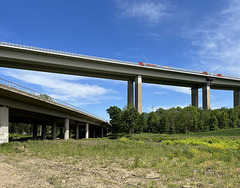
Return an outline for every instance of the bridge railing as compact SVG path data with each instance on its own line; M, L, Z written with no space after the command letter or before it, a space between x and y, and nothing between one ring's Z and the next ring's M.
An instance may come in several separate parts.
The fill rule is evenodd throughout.
M18 92L23 93L28 95L37 97L37 98L45 101L51 103L56 104L69 109L80 112L80 113L82 112L88 115L90 115L103 121L107 122L107 121L99 116L96 115L78 107L66 102L60 100L52 97L50 96L39 92L25 87L7 80L0 78L0 84L6 86L4 87Z

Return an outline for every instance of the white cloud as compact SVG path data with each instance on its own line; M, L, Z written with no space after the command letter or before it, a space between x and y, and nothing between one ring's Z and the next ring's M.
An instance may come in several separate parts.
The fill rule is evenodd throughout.
M240 58L240 20L240 0L231 0L227 1L228 5L229 6L214 16L204 20L196 29L193 29L193 32L188 36L191 40L193 46L197 47L196 53L200 59L201 64L210 71L217 72L222 72L220 73L239 75L240 70L240 66L239 62Z
M184 94L190 95L191 93L191 88L185 87L172 86L160 85L158 87L168 90L173 91Z
M155 1L151 0L147 1L141 0L129 1L131 0L115 0L116 4L119 9L120 14L119 12L120 17L129 18L135 18L140 20L143 21L143 20L147 22L152 24L161 22L164 19L169 16L168 10L168 6L165 4L159 1Z
M165 85L149 84L145 84L143 85L150 86L163 89L166 90L172 91L184 94L190 95L191 93L191 88L187 87L171 86ZM157 91L153 93L156 94L161 95L163 94L167 94L167 92L165 91Z
M159 95L165 95L169 93L165 91L156 91L158 92L154 92L154 94Z
M183 108L189 106L189 104L179 104L181 105L176 105L162 106L151 107L147 108L147 112L154 112L158 110L160 108L167 109L165 110L175 107L179 107Z
M2 72L3 74L30 84L41 86L43 91L47 94L55 98L69 102L73 103L76 105L94 104L106 101L107 100L116 100L120 98L113 96L107 96L110 94L116 93L115 91L96 85L85 84L79 83L79 80L86 79L83 77L74 76L68 75L64 75L47 73L39 72L28 71L18 70L13 70L9 69Z

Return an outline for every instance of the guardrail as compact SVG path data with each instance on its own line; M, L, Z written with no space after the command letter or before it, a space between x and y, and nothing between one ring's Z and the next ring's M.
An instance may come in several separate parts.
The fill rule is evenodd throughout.
M50 53L60 55L62 55L74 57L89 59L90 60L105 61L113 63L117 63L126 64L137 66L139 64L132 62L119 60L107 58L98 57L94 56L84 55L75 53L60 51L42 48L16 44L5 42L0 42L0 46L13 47L23 49L31 50L41 52ZM226 78L231 79L240 80L240 78L238 77L222 75L222 77L218 77L216 73L208 73L208 75L201 74L204 72L202 71L195 71L187 69L172 67L161 65L157 65L156 69L163 69L173 71L181 71L187 73L191 73L198 74L202 76L212 76L220 78ZM146 67L150 67L148 66L143 66Z
M80 113L83 112L86 114L99 119L105 122L107 122L107 121L99 116L96 115L80 108L69 103L59 100L47 95L36 91L25 87L7 80L0 78L0 84L4 85L5 86L10 89L12 89L18 92L22 92L22 93L30 95L38 98L39 99L43 100L50 103L56 104L69 109L72 110L80 112Z

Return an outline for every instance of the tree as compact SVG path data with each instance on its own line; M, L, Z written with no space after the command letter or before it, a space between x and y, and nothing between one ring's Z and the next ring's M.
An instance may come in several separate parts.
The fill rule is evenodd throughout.
M218 130L218 120L213 111L211 111L210 116L209 125L210 131L214 131Z
M129 106L123 110L122 119L124 122L126 130L128 130L129 134L131 134L135 131L134 130L136 127L138 120L140 114L138 113L137 109L131 106Z
M148 131L154 133L156 133L160 131L159 128L159 119L156 113L154 112L150 112L148 118L147 123L148 121Z
M228 114L229 112L229 127L232 128L237 127L238 119L238 117L234 110L235 109L229 109Z
M39 97L41 97L43 99L52 101L53 100L52 97L51 97L48 95L44 94L40 94Z
M111 130L113 134L117 134L121 132L122 132L122 113L121 109L116 106L113 106L108 109L107 110L107 111L109 115L111 120L110 121L111 126Z
M167 116L167 115L166 111L165 113L163 113L160 119L160 128L159 132L162 133L169 133L170 131L169 130L170 124L169 120Z
M210 116L210 111L206 110L199 110L199 114L198 125L198 131L205 132L210 130L209 124Z
M137 133L148 132L148 113L146 113L142 112L144 113L140 114L138 119L136 128L135 128Z

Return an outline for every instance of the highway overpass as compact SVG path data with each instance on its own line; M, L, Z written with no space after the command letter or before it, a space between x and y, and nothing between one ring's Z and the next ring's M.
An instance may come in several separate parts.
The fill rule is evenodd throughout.
M116 60L89 56L39 48L13 44L1 42L0 45L0 66L5 67L30 70L67 74L110 79L119 80L123 80L128 82L128 104L130 103L134 104L134 97L135 99L135 106L141 114L142 110L142 83L148 83L168 85L188 87L192 87L192 94L191 101L192 105L198 107L198 89L202 87L202 105L204 109L210 109L210 89L230 90L234 91L234 106L240 105L240 78L226 76L203 72L160 66L157 67L153 66L142 66L137 63ZM134 81L135 83L135 98L134 95Z
M53 98L35 91L19 85L0 78L0 143L4 143L8 142L8 132L9 122L18 123L33 124L33 136L35 140L37 136L37 126L42 125L42 138L46 140L46 126L51 126L52 130L52 138L54 141L57 137L57 127L61 127L60 130L64 131L64 139L69 139L70 133L70 127L75 130L76 139L80 138L79 137L79 132L81 128L85 128L85 136L86 138L98 136L103 136L105 129L109 124L103 119L87 112L81 109L70 104Z

